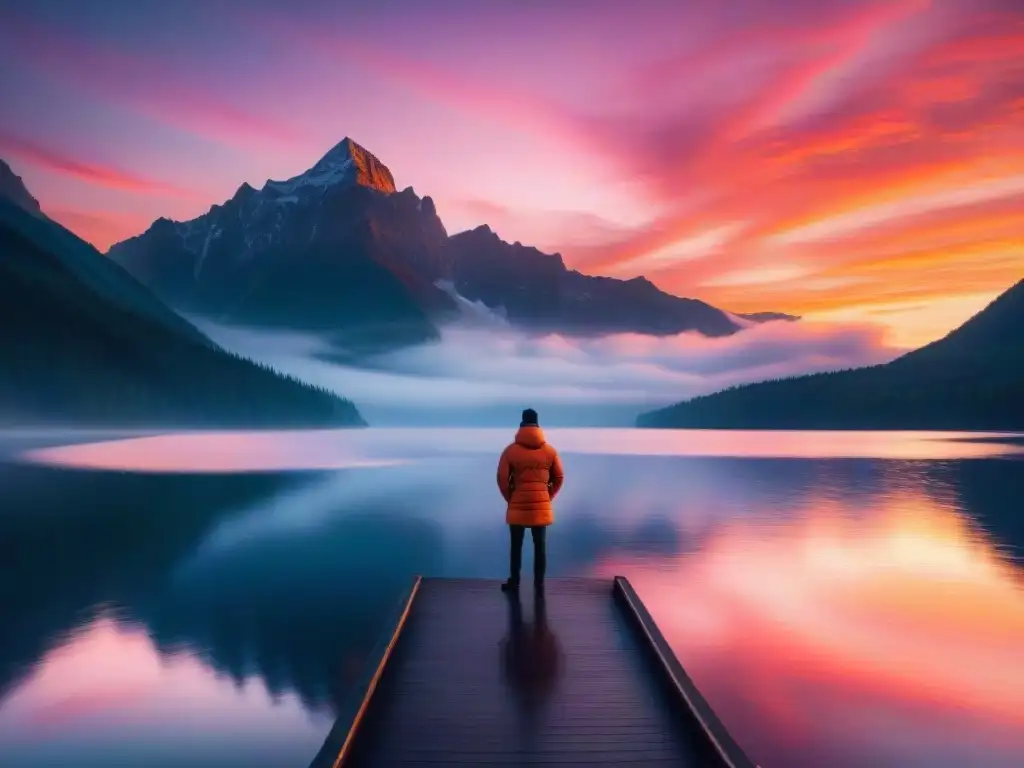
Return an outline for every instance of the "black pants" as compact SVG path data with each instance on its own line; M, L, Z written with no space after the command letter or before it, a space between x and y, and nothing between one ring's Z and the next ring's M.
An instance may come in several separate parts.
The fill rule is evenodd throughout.
M516 525L509 525L511 541L510 552L510 582L518 584L520 579L523 546L526 526ZM536 584L543 583L546 569L546 526L530 526L534 549L534 579Z

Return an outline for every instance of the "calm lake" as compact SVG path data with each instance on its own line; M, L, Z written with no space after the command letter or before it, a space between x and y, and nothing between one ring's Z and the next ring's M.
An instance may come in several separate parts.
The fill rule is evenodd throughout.
M303 767L313 757L413 574L499 578L507 574L507 533L494 476L498 453L512 437L512 428L183 434L125 437L50 433L0 435L0 758L3 768ZM1007 439L932 433L681 432L565 429L547 433L563 455L567 478L549 537L549 576L626 574L651 610L685 667L746 751L764 767L1021 766L1024 755L1024 443Z

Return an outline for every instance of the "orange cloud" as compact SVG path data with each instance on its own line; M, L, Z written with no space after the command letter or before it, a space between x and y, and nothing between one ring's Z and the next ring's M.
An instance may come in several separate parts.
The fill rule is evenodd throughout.
M922 126L904 115L878 112L853 117L838 130L804 137L800 140L781 137L776 141L768 144L765 154L765 162L770 166L775 164L784 168L798 167L822 156L836 156L894 144L901 144L921 139L923 132Z

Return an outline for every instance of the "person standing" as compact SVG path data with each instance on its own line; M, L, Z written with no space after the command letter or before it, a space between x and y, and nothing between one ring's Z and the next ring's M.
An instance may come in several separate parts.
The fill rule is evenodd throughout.
M513 442L505 448L500 457L497 472L497 483L502 496L507 503L506 518L510 533L510 576L501 586L502 591L517 590L519 586L523 545L526 529L530 528L534 549L534 584L537 594L543 594L546 567L546 533L554 518L552 502L563 485L564 471L556 448L547 442L539 425L537 411L528 408L522 412L521 422Z

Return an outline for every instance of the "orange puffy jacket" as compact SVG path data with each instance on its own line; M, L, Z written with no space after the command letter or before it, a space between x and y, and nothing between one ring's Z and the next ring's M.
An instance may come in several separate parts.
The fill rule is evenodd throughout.
M544 433L539 426L524 426L519 428L514 442L507 447L501 455L497 471L497 483L503 497L508 503L506 517L507 525L546 526L553 522L553 511L552 502L562 486L564 478L562 464L556 449L545 441Z

